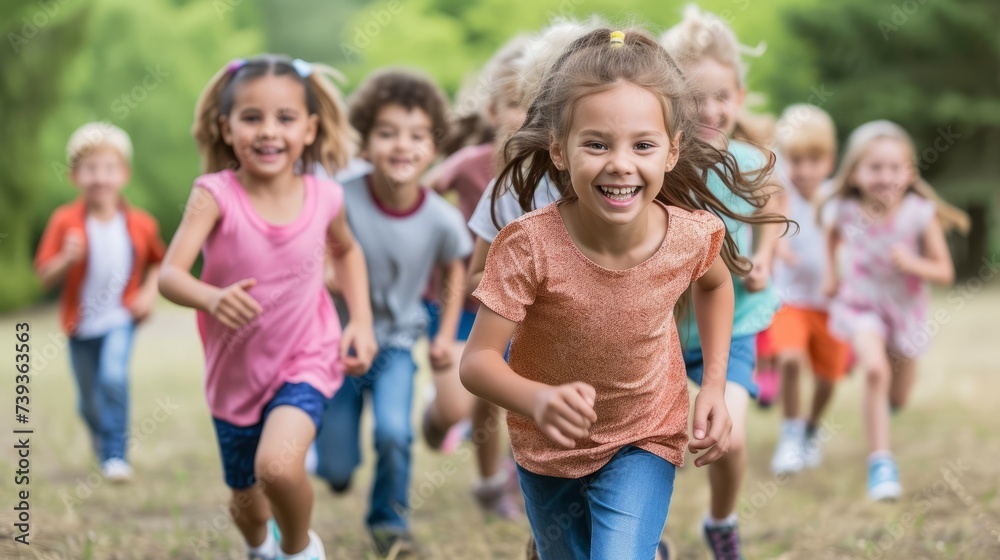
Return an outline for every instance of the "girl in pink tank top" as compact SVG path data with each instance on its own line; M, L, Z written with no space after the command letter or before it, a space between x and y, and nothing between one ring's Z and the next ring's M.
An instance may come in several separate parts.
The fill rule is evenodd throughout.
M227 484L231 487L234 522L246 540L251 558L325 558L321 541L310 528L312 493L304 468L306 450L314 439L324 405L342 383L344 374L362 374L369 368L375 349L365 260L347 225L341 185L295 173L319 163L332 172L345 163L353 138L340 95L324 75L333 69L273 55L263 55L233 62L214 76L199 99L194 130L206 174L195 181L185 214L167 252L160 278L161 293L178 304L195 308L206 357L206 392L217 435ZM331 260L352 319L343 332L324 283L324 263ZM205 264L199 279L189 273L200 249Z

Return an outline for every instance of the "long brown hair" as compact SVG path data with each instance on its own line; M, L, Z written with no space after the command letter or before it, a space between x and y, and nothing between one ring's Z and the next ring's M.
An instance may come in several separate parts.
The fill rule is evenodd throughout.
M757 208L763 207L769 195L761 189L773 168L774 156L770 154L765 168L745 171L740 169L734 155L715 148L698 137L698 94L693 91L675 61L654 38L641 28L625 29L623 43L614 45L610 42L611 28L598 28L579 37L561 55L546 76L529 108L524 126L507 141L504 147L504 166L497 179L498 188L493 191L493 205L506 188L513 188L523 209L529 210L540 182L547 175L564 199L575 199L568 171L557 170L548 151L553 142L565 143L573 110L578 100L585 96L624 82L644 88L656 95L663 105L666 130L672 139L680 131L679 159L675 167L665 174L663 185L656 198L665 204L689 210L709 210L720 216L751 224L787 222L782 216L774 214L751 216L735 214L707 188L708 173L715 172L730 191ZM748 259L739 255L735 241L727 231L722 252L723 261L734 274L746 275L752 266Z
M331 176L339 169L346 166L356 144L356 134L348 122L343 98L331 80L343 81L342 75L331 67L320 64L309 64L311 73L304 77L287 56L264 54L252 58L227 64L215 74L203 90L196 105L192 133L196 141L201 158L203 172L209 173L240 166L233 147L223 141L219 119L230 112L237 88L242 84L267 75L288 76L300 82L305 91L308 112L319 116L316 140L304 149L301 158L303 172L310 173L316 164L322 165Z

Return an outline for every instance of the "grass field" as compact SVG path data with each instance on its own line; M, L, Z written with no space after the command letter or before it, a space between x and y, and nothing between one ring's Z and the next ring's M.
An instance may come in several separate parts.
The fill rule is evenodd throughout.
M746 557L796 559L857 558L1000 558L1000 414L998 410L1000 291L967 283L934 298L934 320L927 328L933 348L922 362L911 406L893 419L893 444L900 463L905 496L896 504L872 504L865 502L865 446L860 424L861 379L855 374L841 386L828 419L825 465L791 479L774 479L768 469L780 419L777 411L752 409L748 421L750 465L739 507ZM81 559L245 558L240 537L227 518L225 506L228 496L202 391L203 365L192 312L163 302L154 318L139 331L132 364L132 416L136 481L129 485L103 484L90 455L88 438L75 410L75 391L53 306L0 317L0 338L6 339L0 358L12 365L15 322L30 321L34 369L31 381L30 547L14 543L15 485L14 374L9 365L0 382L0 432L4 440L0 442L0 558ZM469 497L473 476L472 454L467 448L447 457L432 453L418 440L415 447L414 487L422 486L427 497L413 513L413 531L434 559L519 559L528 531L527 524L485 520ZM317 483L314 523L332 559L374 558L363 525L372 460L371 446L351 492L338 499ZM699 525L708 501L707 477L692 466L678 474L667 531L683 559L706 558Z

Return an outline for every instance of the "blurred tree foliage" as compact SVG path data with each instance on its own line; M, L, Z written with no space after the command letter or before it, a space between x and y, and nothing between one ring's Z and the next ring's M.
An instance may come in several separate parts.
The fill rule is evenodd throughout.
M789 28L811 55L806 63L815 69L817 82L827 92L821 105L834 116L843 139L857 126L873 119L889 119L903 125L914 137L921 172L945 198L966 208L973 219L973 229L966 242L956 241L953 246L960 274L976 274L987 251L990 214L996 211L996 186L1000 171L1000 46L1000 4L992 0L952 0L948 2L851 0L817 7L790 10L785 18ZM799 85L777 73L772 89L779 104L801 101ZM994 237L994 254L999 245Z
M39 298L40 289L31 269L31 259L38 240L53 208L77 196L66 175L65 144L74 129L87 121L107 121L128 131L135 150L132 181L124 194L159 218L164 237L168 239L179 221L184 200L198 169L197 154L189 132L196 98L208 80L228 59L265 49L258 12L245 0L216 0L212 2L96 0L81 4L60 0L43 0L29 3L7 2L0 9L0 24L8 43L0 52L2 126L7 145L0 158L5 173L0 214L0 311L26 305Z
M504 43L517 34L538 30L557 16L584 18L595 12L618 26L639 22L657 34L680 20L685 2L566 0L347 0L335 2L308 0L88 0L40 0L0 4L0 24L8 43L0 53L0 129L10 141L0 157L4 178L0 199L0 311L36 302L41 293L31 270L31 257L51 210L76 196L66 177L64 146L71 132L84 122L103 119L128 131L135 145L134 175L126 196L158 217L166 240L174 232L191 182L198 172L197 154L189 132L196 98L213 73L230 59L267 50L331 64L345 72L348 92L376 67L405 65L425 70L452 95ZM912 131L921 151L933 146L945 129L959 135L953 146L925 158L925 173L949 199L976 204L990 194L1000 163L990 156L1000 148L998 6L990 0L956 0L933 2L918 0L851 0L834 4L811 0L704 0L698 3L729 21L744 44L753 47L767 43L762 55L750 59L749 89L763 94L761 109L776 112L791 102L812 101L831 111L844 136L857 124L875 118L893 118Z

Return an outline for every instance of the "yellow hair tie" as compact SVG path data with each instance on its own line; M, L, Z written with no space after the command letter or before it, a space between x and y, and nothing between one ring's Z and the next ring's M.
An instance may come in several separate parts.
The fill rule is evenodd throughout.
M624 45L625 34L621 31L613 31L610 35L610 42L613 47L620 47Z

